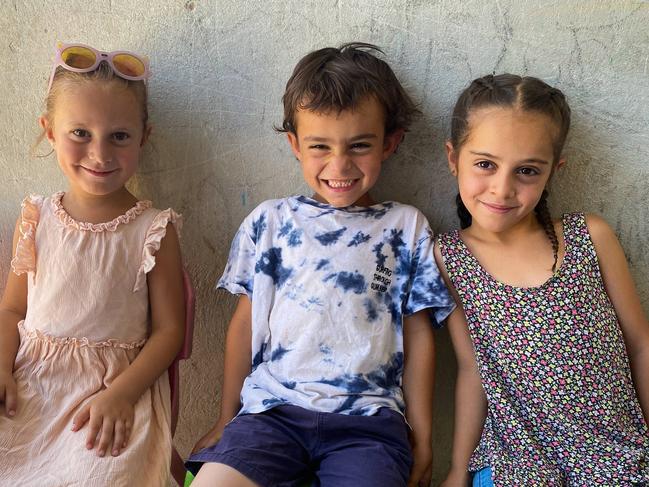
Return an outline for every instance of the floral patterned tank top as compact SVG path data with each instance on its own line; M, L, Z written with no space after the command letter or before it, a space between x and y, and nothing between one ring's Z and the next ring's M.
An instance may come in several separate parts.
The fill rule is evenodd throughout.
M440 236L439 245L448 274L462 301L488 405L487 415L480 442L472 457L469 468L474 471L491 466L495 486L616 486L649 485L649 434L634 388L623 338L614 309L605 290L596 254L583 214L568 214L563 217L565 255L561 266L551 278L539 287L517 288L497 281L483 269L455 231Z

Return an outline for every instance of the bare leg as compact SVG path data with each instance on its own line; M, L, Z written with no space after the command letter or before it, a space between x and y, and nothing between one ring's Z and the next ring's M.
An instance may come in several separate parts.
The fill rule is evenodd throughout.
M205 463L201 468L192 483L192 487L260 487L237 470L224 464L218 463Z

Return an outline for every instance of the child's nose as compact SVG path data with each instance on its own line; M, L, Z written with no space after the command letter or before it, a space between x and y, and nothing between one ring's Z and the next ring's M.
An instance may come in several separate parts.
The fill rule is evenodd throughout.
M351 167L351 159L348 154L344 151L335 151L330 157L329 161L329 165L334 167L336 169L343 171Z
M504 174L494 177L492 180L492 191L495 195L499 197L504 198L512 197L515 193L515 182L513 176L508 174Z
M109 143L104 141L96 140L92 142L89 153L90 158L98 163L102 164L106 164L112 161L112 150Z

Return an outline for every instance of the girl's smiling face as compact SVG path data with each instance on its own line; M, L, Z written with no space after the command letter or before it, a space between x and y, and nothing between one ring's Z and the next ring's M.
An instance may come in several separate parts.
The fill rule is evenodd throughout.
M304 179L314 192L314 198L336 207L344 207L352 205L368 206L372 204L368 192L375 184L379 176L382 164L395 150L403 135L403 131L399 130L391 134L384 134L384 115L382 105L374 98L367 98L352 110L345 110L340 113L318 113L306 110L299 110L296 115L297 126L295 134L289 132L288 137L293 153L301 162Z
M141 106L133 92L125 87L123 83L100 81L83 81L63 87L56 101L55 110L50 119L42 117L40 121L46 136L55 151L59 165L69 183L71 192L96 196L108 195L123 188L125 183L136 172L142 145L146 137L146 132L142 120Z
M534 217L534 210L555 168L553 146L556 128L549 117L538 112L524 111L514 108L488 107L476 110L469 118L468 137L457 151L447 142L447 153L451 172L457 177L460 196L465 206L472 216L472 229L496 233L506 231L522 223L529 223ZM560 167L564 161L560 159L555 166Z

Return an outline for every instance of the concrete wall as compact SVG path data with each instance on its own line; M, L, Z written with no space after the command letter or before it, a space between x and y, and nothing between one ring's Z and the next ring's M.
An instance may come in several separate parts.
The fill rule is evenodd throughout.
M48 194L66 186L52 156L42 159L31 158L28 151L38 132L36 118L40 114L55 40L81 41L103 49L125 48L149 54L154 74L150 84L153 137L133 186L140 197L153 199L159 207L171 206L184 213L183 251L199 295L193 358L182 366L183 386L181 418L175 441L184 454L214 419L218 408L224 333L235 299L212 288L223 268L231 238L244 215L265 199L307 190L284 138L274 133L271 126L281 121L280 97L296 60L313 49L357 39L381 45L398 75L420 105L424 115L412 129L398 153L386 166L374 196L401 200L421 207L438 231L456 226L452 201L456 190L444 162L443 142L448 133L450 109L459 91L473 78L493 71L536 75L566 91L574 113L574 124L567 151L569 163L552 187L551 205L555 214L576 209L603 214L617 231L627 253L646 311L649 307L649 214L649 29L649 2L637 0L549 1L486 0L298 1L106 0L4 0L0 7L2 54L0 58L0 192L0 272L7 274L11 233L21 198L29 192ZM454 360L445 331L439 333L434 480L436 486L449 464Z

